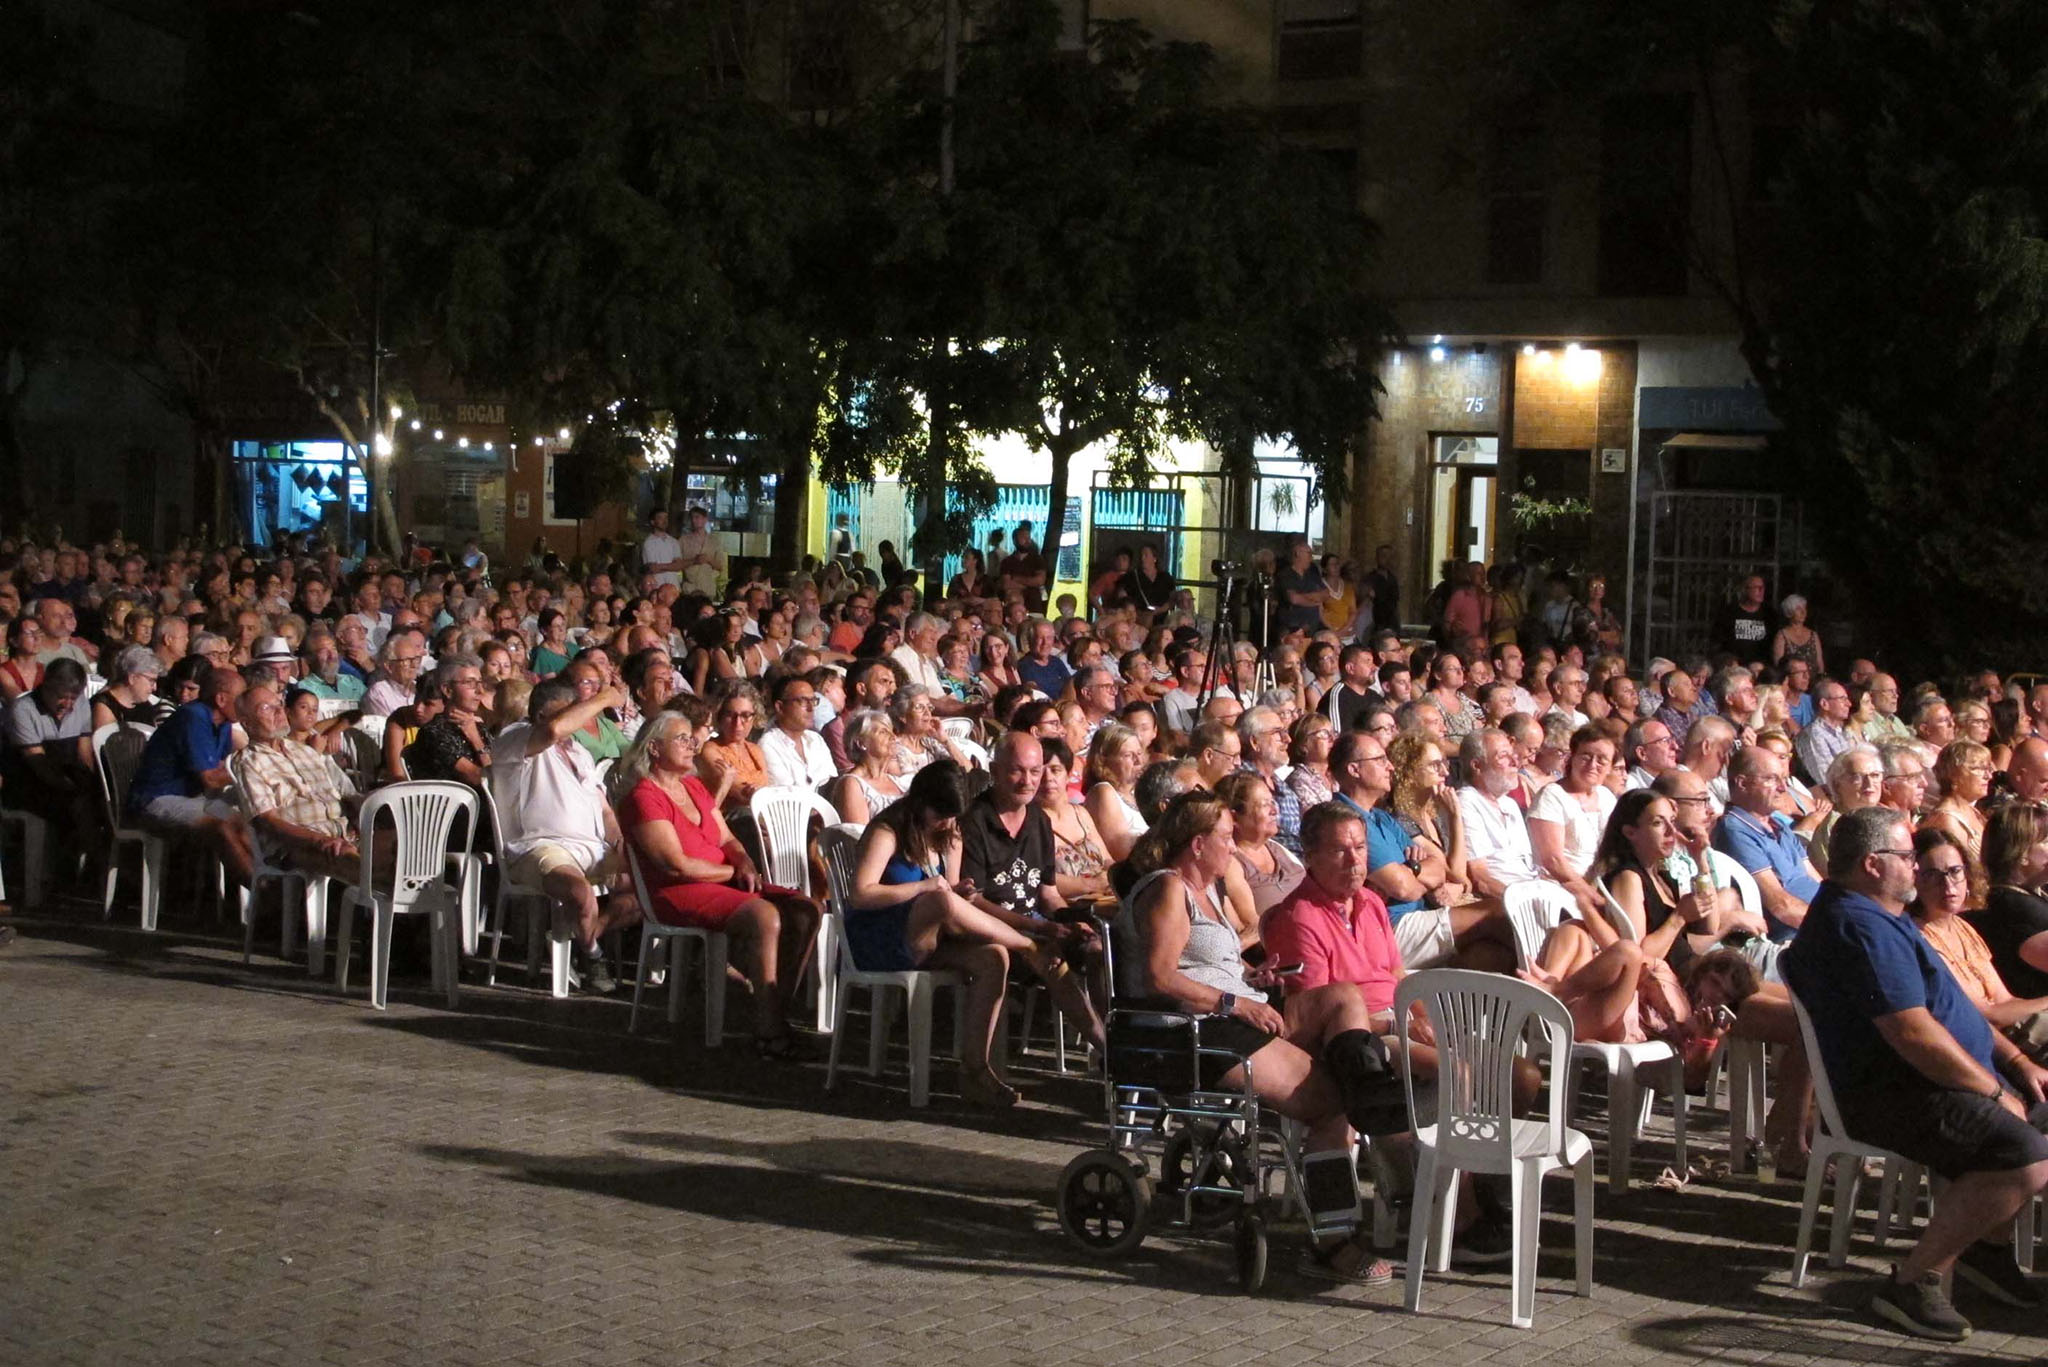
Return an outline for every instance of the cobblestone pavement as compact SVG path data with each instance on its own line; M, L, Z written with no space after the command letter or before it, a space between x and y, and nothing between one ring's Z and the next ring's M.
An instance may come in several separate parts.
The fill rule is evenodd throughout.
M1788 1288L1795 1189L1751 1184L1599 1196L1593 1297L1570 1296L1569 1183L1552 1179L1534 1331L1508 1329L1506 1273L1430 1278L1421 1317L1401 1311L1398 1288L1328 1288L1298 1276L1300 1233L1278 1231L1268 1293L1239 1296L1222 1243L1157 1234L1127 1261L1101 1266L1081 1257L1059 1234L1050 1199L1061 1165L1094 1138L1090 1089L1078 1080L1022 1073L1028 1104L997 1118L958 1109L944 1068L929 1112L861 1076L827 1097L820 1065L763 1065L739 1044L707 1054L695 1028L626 1034L624 1001L552 1001L520 986L467 990L460 1012L438 1009L418 979L398 981L387 1015L262 956L249 969L219 932L187 919L157 937L80 915L26 920L0 971L0 1363L691 1363L1217 1364L1732 1361L1967 1364L2044 1359L2042 1319L1964 1299L1979 1332L1956 1350L1936 1350L1866 1325L1860 1303L1881 1255L1860 1241L1849 1268ZM1669 1148L1654 1132L1638 1151L1650 1176Z

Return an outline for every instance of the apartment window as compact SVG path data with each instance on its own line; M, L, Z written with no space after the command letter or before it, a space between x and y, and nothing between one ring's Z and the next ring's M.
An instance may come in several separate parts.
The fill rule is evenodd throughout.
M1280 0L1276 52L1277 76L1280 81L1317 81L1355 78L1362 73L1362 0Z
M1610 100L1602 118L1600 221L1597 266L1599 294L1611 297L1676 296L1687 294L1691 202L1691 96L1684 94L1643 94Z
M1547 223L1549 212L1547 143L1542 126L1532 121L1517 120L1501 123L1494 131L1486 173L1486 244L1485 281L1497 285L1533 285L1543 281Z

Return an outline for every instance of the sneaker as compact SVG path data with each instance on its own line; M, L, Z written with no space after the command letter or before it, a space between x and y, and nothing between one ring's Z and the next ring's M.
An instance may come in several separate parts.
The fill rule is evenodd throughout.
M1976 1242L1965 1249L1954 1264L1957 1278L2001 1304L2017 1308L2037 1308L2043 1304L2043 1297L2018 1266L2011 1245Z
M1973 1327L1955 1309L1942 1288L1940 1274L1930 1271L1911 1283L1898 1282L1895 1267L1892 1275L1887 1277L1873 1294L1870 1307L1876 1318L1914 1336L1945 1342L1960 1342L1969 1337Z
M608 967L601 949L594 947L587 949L579 948L572 957L575 961L575 975L582 989L598 995L610 995L616 991L617 984Z
M1513 1252L1512 1228L1508 1222L1482 1216L1473 1225L1455 1234L1451 1257L1454 1265L1463 1266L1497 1265L1509 1261Z

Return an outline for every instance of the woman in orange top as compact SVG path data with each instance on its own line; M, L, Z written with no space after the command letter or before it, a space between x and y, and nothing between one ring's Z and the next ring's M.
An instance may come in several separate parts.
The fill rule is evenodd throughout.
M758 697L751 688L739 688L724 699L716 712L714 737L701 745L696 761L698 773L721 809L747 806L756 790L772 785L760 747L751 739L760 710Z

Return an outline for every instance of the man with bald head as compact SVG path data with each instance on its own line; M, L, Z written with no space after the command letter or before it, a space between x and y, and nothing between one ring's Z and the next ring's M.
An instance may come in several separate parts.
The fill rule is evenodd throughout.
M1039 939L1052 939L1064 934L1052 917L1068 905L1056 889L1055 841L1050 821L1036 800L1045 775L1045 759L1039 740L1026 732L1007 731L998 742L990 761L991 786L971 802L959 820L962 842L960 892L978 907L1024 933ZM1081 1023L1099 1045L1106 1038L1080 978L1060 963L1047 983L1060 1010L1071 1020ZM1083 944L1093 937L1078 924L1065 934Z
M2021 741L2014 749L2008 769L2008 777L2017 796L2026 801L2048 801L2048 741L2037 736Z
M1683 755L1683 767L1701 778L1707 786L1716 819L1730 804L1729 761L1736 748L1737 733L1734 724L1719 716L1708 716L1699 719L1691 726Z
M1774 807L1786 784L1787 764L1782 757L1764 746L1749 746L1736 753L1729 766L1730 806L1715 831L1714 844L1756 878L1772 940L1782 943L1792 940L1821 881L1803 842Z

